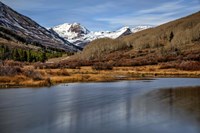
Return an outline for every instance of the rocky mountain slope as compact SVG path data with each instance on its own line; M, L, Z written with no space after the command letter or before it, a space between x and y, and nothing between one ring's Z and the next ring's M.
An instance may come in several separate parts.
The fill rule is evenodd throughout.
M56 49L67 51L77 51L78 47L67 41L61 37L57 34L53 33L41 26L31 19L15 11L6 5L1 2L0 3L0 40L7 40L20 43L19 42L33 45L45 48ZM24 45L20 46L23 47L23 46Z
M150 26L145 26L129 27L123 27L120 29L116 31L102 31L94 32L89 30L80 24L78 23L68 24L70 23L66 23L54 27L50 29L50 31L54 31L59 34L59 35L67 40L72 43L73 43L78 46L83 47L90 42L97 39L102 38L107 38L116 39L116 38L131 34L132 33L136 33L136 32L152 27Z

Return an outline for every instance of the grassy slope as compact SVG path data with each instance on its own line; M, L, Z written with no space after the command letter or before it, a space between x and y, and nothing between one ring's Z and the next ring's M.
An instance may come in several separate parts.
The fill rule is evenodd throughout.
M181 63L180 61L186 61L191 60L199 62L200 60L200 12L191 15L162 25L154 28L149 29L120 38L114 40L106 38L107 39L102 39L96 40L92 42L87 46L85 48L81 53L76 54L72 59L80 61L81 60L85 60L89 61L93 64L96 62L109 62L115 66L125 66L148 65L152 65L161 63L166 62L173 62L173 61Z

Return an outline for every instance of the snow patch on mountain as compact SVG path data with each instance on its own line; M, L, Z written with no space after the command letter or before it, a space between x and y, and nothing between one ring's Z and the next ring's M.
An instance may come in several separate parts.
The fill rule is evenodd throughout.
M144 30L150 28L152 28L152 26L144 25L142 26L136 26L131 28L131 32L134 33Z
M54 27L49 30L51 30L55 31L55 32L68 41L78 46L83 47L90 42L97 39L102 38L110 38L115 39L122 36L128 35L132 33L135 33L142 30L149 28L151 28L151 26L140 26L132 27L126 26L121 28L121 29L114 31L100 31L96 32L90 31L79 23L75 23L71 24L67 23L65 23Z
M84 26L82 26L78 23L68 24L70 23L65 23L61 25L58 25L58 26L51 28L56 32L62 37L69 40L73 40L78 38L85 34L88 34L89 33L89 29L88 31Z

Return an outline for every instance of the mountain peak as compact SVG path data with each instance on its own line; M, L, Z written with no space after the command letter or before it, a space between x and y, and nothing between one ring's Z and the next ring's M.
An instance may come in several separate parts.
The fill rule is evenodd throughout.
M75 22L71 24L74 26L80 26L82 24Z
M70 23L66 23L53 27L52 30L54 30L56 32L62 37L68 40L72 40L83 36L89 33L90 31L79 23L75 22L71 24Z
M53 30L59 34L61 36L72 43L74 43L74 44L82 47L86 44L96 39L103 38L110 38L115 39L122 36L129 35L129 34L137 32L150 27L146 26L139 26L130 28L129 26L125 26L119 29L120 30L112 31L99 31L95 32L91 31L91 32L86 28L79 23L75 22L76 23L68 24L70 23L66 23L53 27L52 30Z

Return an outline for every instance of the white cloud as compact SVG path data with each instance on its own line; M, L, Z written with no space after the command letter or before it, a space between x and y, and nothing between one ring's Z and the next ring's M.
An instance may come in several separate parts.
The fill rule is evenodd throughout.
M180 1L172 2L164 3L157 7L143 10L140 10L138 13L144 14L145 13L149 14L150 13L165 12L170 12L179 10L186 7L186 5L183 5L181 4L182 0L178 0Z
M92 13L90 14L105 12L115 8L119 8L112 2L109 2L105 3L92 6L91 5L89 6L85 6L71 10L72 12L85 13L89 14Z
M129 14L125 14L120 16L116 16L107 18L96 18L97 21L103 21L108 23L112 25L112 24L121 25L143 25L147 24L154 25L159 25L176 19L183 16L188 15L197 11L200 9L200 5L198 4L192 6L194 7L190 7L190 5L186 5L183 1L184 0L180 0L176 2L171 2L163 3L160 5L156 7L142 10L136 11L138 12L133 12Z
M172 16L171 18L172 13L164 13L166 14L158 15L160 14L155 15L154 13L154 15L148 14L147 16L147 14L135 16L123 16L111 18L100 18L96 20L100 21L106 21L110 23L111 24L128 25L143 25L147 24L152 25L157 25L173 20Z

